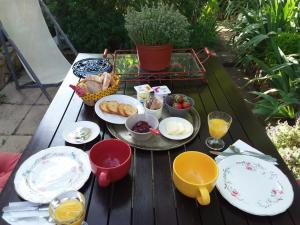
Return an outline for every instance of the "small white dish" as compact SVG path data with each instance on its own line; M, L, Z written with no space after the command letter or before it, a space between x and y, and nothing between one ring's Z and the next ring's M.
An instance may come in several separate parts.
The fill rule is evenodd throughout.
M218 163L219 171L219 177L216 184L217 188L221 194L229 203L243 211L254 215L263 216L271 216L276 215L285 211L289 208L293 201L294 195L293 189L286 175L274 165L261 159L250 156L240 155L226 157Z
M178 117L168 117L160 122L159 127L160 134L167 138L173 140L181 140L185 139L189 137L193 134L194 128L193 130L193 126L188 120ZM181 126L177 129L184 129L186 130L179 133L181 134L169 134L168 127L167 127L169 123L175 124Z
M93 140L98 136L100 132L100 128L99 127L96 123L88 121L77 121L79 122L72 123L67 126L63 132L63 134L62 134L65 141L72 144L84 144L89 142ZM76 130L77 129L81 127L88 128L90 129L90 133L88 138L84 140L80 140L80 141L74 138L74 135L72 135Z
M146 114L150 114L154 116L159 120L160 119L162 115L163 105L163 101L160 97L156 97L161 104L161 107L158 109L150 109L146 107L146 102L144 102L145 115Z
M141 121L144 121L148 123L153 129L157 129L159 122L157 118L153 115L149 114L135 114L135 115L128 117L128 119L126 121L125 126L133 138L139 141L144 141L149 139L154 135L151 131L144 133L139 133L132 130L133 126L137 123Z

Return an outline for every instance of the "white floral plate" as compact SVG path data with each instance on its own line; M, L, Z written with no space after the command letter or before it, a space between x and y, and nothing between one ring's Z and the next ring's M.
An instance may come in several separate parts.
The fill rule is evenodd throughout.
M113 95L106 96L98 100L95 104L95 111L96 113L99 117L107 122L115 124L125 124L127 117L121 116L119 115L106 113L101 111L100 107L99 107L102 102L107 101L116 101L120 103L129 104L137 108L138 112L138 114L142 114L146 111L145 110L142 104L136 99L132 97L126 95L122 95L117 94Z
M219 177L216 184L217 188L223 197L230 203L236 207L248 213L261 216L272 216L284 212L292 204L294 196L293 189L287 177L277 167L270 163L254 157L248 156L237 155L235 156L231 156L224 159L218 163L219 171Z
M87 154L81 150L77 148L66 146L58 146L56 147L52 147L41 151L33 155L24 162L17 171L14 182L16 192L24 199L35 203L48 203L56 196L61 193L70 190L77 190L82 187L89 177L91 170L89 159Z

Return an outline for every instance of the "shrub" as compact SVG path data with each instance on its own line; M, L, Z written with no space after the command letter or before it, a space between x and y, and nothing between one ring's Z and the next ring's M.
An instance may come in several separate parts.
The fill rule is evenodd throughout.
M149 0L126 1L88 0L67 0L63 1L57 0L45 0L50 10L56 17L59 23L74 45L80 52L102 52L106 48L112 51L116 49L129 48L134 47L127 34L124 24L125 23L124 16L126 13L128 8L131 7L138 9L143 5L149 5L161 3L167 4L171 4L183 14L191 25L191 39L190 43L193 43L189 47L195 48L204 46L208 44L198 44L202 42L205 43L207 39L209 43L214 38L210 38L207 34L214 33L206 31L212 29L213 27L210 22L203 22L198 18L201 17L200 9L206 4L207 0L201 1L188 0L184 1L180 0ZM203 36L203 32L207 32L206 39L202 41ZM207 25L212 28L207 29L206 29ZM51 31L54 31L53 27L50 27ZM213 2L218 0L209 0ZM199 41L196 40L200 37Z
M217 17L219 10L219 8L216 0L209 0L208 3L202 6L199 12L199 15L197 21L193 24L192 25L192 32L190 41L193 48L195 48L199 49L205 47L213 47L217 40L218 40L217 27Z
M296 53L299 48L300 51L300 34L298 33L294 33L282 32L272 38L272 40L275 44L279 46L282 51L287 55L291 54ZM266 50L264 54L265 60L266 63L270 64L274 64L276 63L276 59L277 57L275 53L271 42L269 42L267 46Z
M256 80L263 80L267 83L270 88L264 92L251 92L261 98L256 102L253 111L254 113L266 116L268 120L270 117L277 118L282 118L295 119L297 114L299 114L300 106L300 66L297 59L291 56L286 56L276 44L272 41L273 50L276 57L276 65L268 65L259 59L252 56L247 57L261 67L262 71L262 76L256 78ZM256 81L253 78L252 81Z
M124 24L123 9L116 7L116 3L114 1L110 1L72 0L61 1L57 0L50 0L48 3L49 8L57 18L65 33L67 34L71 41L78 50L82 52L97 52L95 53L103 52L104 48L109 48L111 50L128 47L130 43L125 31Z
M273 126L269 125L266 130L269 137L278 150L280 154L287 164L289 168L294 174L297 179L300 179L300 118L299 118L294 126L290 126L287 122L278 122L277 125Z
M147 6L142 7L140 11L138 11L132 8L128 10L125 16L125 28L127 29L129 37L132 39L135 44L156 45L171 44L178 47L188 46L189 38L189 24L186 17L184 16L177 10L172 6L168 5L158 4L157 6L153 5L149 7Z

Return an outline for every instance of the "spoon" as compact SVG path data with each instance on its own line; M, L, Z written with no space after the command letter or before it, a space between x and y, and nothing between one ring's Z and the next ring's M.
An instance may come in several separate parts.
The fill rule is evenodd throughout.
M155 135L160 135L160 131L156 129L152 128L150 128L150 132Z

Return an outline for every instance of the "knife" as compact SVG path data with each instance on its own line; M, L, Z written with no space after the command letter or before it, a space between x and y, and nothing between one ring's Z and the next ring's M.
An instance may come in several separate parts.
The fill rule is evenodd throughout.
M239 155L243 155L256 157L270 162L276 163L277 161L277 159L271 156L257 153L252 152L242 153L238 153L224 152L214 151L210 151L211 154L223 156L227 157L225 156Z
M33 211L48 211L48 206L46 205L39 205L33 206L35 205L27 205L29 206L22 205L24 206L20 205L22 206L7 206L2 209L3 214L4 213L11 212L16 212Z

